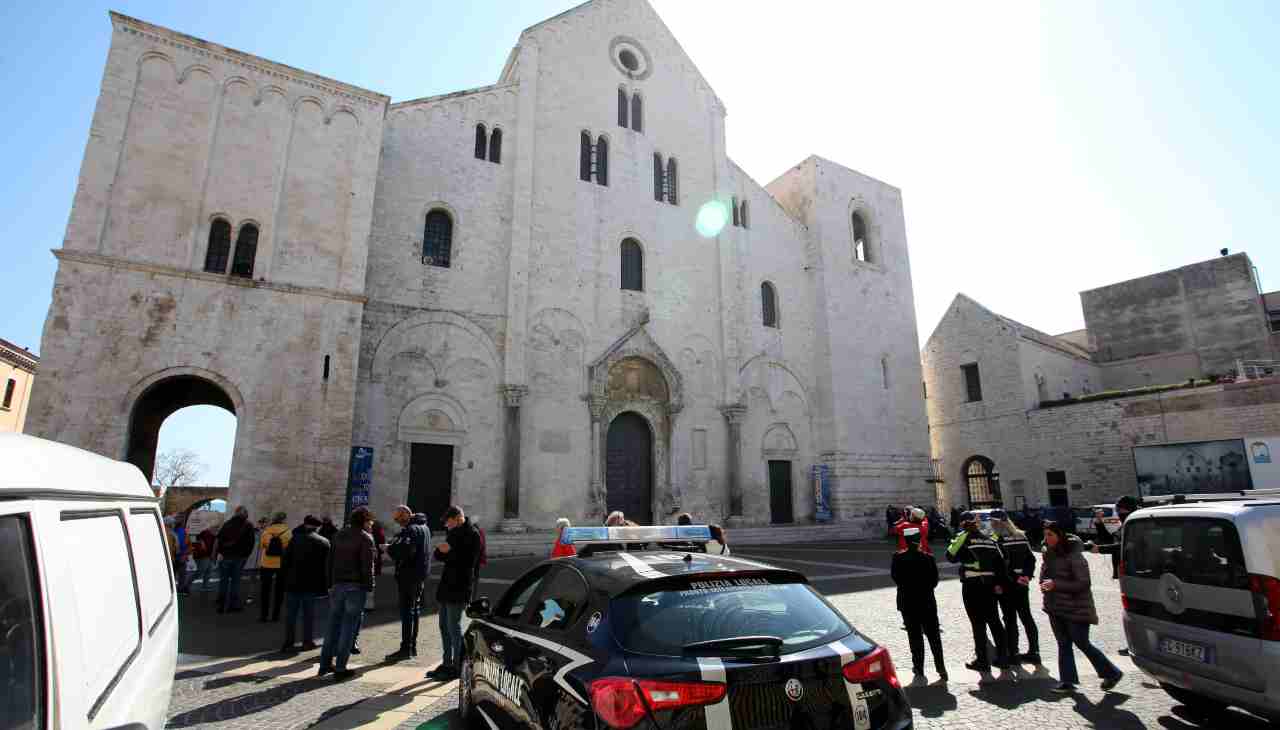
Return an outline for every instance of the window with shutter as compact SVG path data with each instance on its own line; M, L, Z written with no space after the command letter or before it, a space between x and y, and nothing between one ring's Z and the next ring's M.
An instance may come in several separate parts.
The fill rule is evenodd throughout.
M621 244L621 286L622 290L643 291L643 252L638 242L629 238L623 240Z
M482 160L486 159L487 143L487 137L485 125L482 123L476 124L475 133L474 155L476 159Z

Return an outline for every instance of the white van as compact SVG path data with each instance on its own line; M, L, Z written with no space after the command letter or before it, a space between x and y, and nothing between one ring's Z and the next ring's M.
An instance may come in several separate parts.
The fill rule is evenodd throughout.
M0 725L26 729L161 730L165 723L177 658L178 610L173 577L157 499L137 467L57 443L18 434L0 434L0 621Z

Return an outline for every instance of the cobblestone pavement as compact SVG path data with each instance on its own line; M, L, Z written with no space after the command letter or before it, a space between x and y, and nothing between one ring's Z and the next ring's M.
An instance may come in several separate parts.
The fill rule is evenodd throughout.
M385 667L376 665L382 655L397 647L399 630L392 594L379 593L380 608L362 632L365 666L355 680L342 684L314 677L316 653L287 658L278 655L238 658L277 645L260 643L279 632L279 624L256 624L256 614L196 615L183 633L184 650L214 647L224 659L182 670L176 683L169 726L209 728L345 728L366 727L438 730L456 725L456 685L422 681L423 667L433 665L439 644L434 611L423 619L420 661ZM1270 727L1265 721L1233 710L1215 718L1199 718L1176 703L1118 652L1124 645L1118 587L1111 578L1109 559L1089 555L1100 622L1091 637L1127 675L1112 693L1102 692L1089 662L1077 654L1082 691L1069 697L1051 693L1057 671L1057 647L1036 595L1032 597L1045 667L998 675L991 684L978 685L979 675L962 667L972 656L972 641L954 568L941 561L943 581L937 591L950 684L937 684L930 659L925 661L933 684L907 687L918 729L1023 728L1043 724L1059 729L1080 728L1190 730L1197 727L1254 730ZM765 560L804 573L860 631L889 649L903 683L911 680L910 654L887 569L892 549L886 545L851 544L815 546L735 546L735 555ZM531 558L496 561L489 566L481 592L496 598L511 580L537 561Z

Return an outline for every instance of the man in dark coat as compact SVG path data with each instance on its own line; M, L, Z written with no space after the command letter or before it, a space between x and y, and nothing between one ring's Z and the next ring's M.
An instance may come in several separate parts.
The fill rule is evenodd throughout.
M300 610L303 624L302 649L308 651L316 649L314 626L315 603L318 599L327 595L329 586L328 567L330 543L316 532L322 523L313 516L307 516L302 525L294 530L294 535L284 553L280 574L286 593L286 625L282 653L294 652L295 631Z
M236 508L233 517L226 522L218 532L216 551L219 558L218 567L219 579L217 607L217 613L243 611L240 598L240 587L242 570L246 561L252 553L255 546L256 536L253 526L250 522L247 508L241 506Z
M401 623L401 643L399 649L386 657L386 661L394 662L417 656L417 643L422 597L425 582L429 574L431 561L430 534L425 513L413 514L408 506L400 505L393 512L393 518L402 529L387 545L387 551L394 563Z
M939 580L936 562L932 555L923 553L920 549L921 533L919 529L909 528L902 534L908 549L894 554L891 565L891 576L897 587L897 607L902 615L908 634L915 680L927 681L924 672L924 641L927 637L937 672L944 683L948 680L940 635L938 614L934 592Z
M445 681L457 678L460 674L461 654L463 649L460 622L465 605L471 598L474 584L478 579L478 563L480 552L480 539L478 531L466 517L461 507L454 505L445 512L446 542L437 547L434 556L445 563L436 594L439 605L439 619L442 641L442 664L426 674L428 678Z
M347 518L347 526L332 538L329 564L330 596L330 612L329 623L320 658L319 677L332 672L337 680L341 681L354 677L354 671L347 669L347 661L352 653L361 620L367 593L375 588L374 567L376 550L371 533L372 515L366 507L361 506L353 510Z

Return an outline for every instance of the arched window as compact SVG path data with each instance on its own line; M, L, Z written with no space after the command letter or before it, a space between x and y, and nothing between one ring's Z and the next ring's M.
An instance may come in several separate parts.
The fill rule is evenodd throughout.
M440 209L433 209L427 214L425 224L422 263L435 266L449 268L451 259L451 247L453 222L449 214Z
M666 181L667 202L674 205L678 204L678 177L677 160L673 157L668 159Z
M869 249L867 238L866 225L861 215L853 212L852 217L853 243L855 259L859 261L870 262Z
M580 135L580 180L590 182L592 170L592 143L590 133L584 130Z
M762 318L764 326L774 328L778 327L778 317L776 293L774 286L769 282L765 281L761 286L762 310Z
M474 155L476 159L482 160L486 159L487 143L487 135L484 123L478 123L475 128L475 134Z
M495 163L501 164L502 130L498 128L494 128L490 134L489 149L489 161Z
M623 128L628 128L628 99L627 92L622 88L618 88L618 125Z
M740 221L739 212L738 199L734 195L731 200L732 216L732 224L736 227L741 225Z
M643 132L643 105L641 97L639 93L632 94L631 105L631 129L637 132Z
M744 228L749 228L748 213L748 203L745 199L741 204L739 216L741 225Z
M653 158L654 190L654 200L660 202L664 200L664 179L664 168L662 159L660 153L654 153Z
M608 186L608 142L606 136L600 135L596 147L596 181L599 185Z
M259 233L257 226L251 223L247 223L242 225L237 238L231 268L231 275L252 279Z
M621 242L621 286L622 290L643 291L643 253L638 241L628 238Z
M213 221L210 228L204 271L211 273L222 274L226 273L230 250L231 227L228 221L218 218Z
M998 476L995 471L993 462L985 456L973 456L966 461L963 468L964 477L967 484L970 506L974 509L991 508L1003 506L998 481Z

